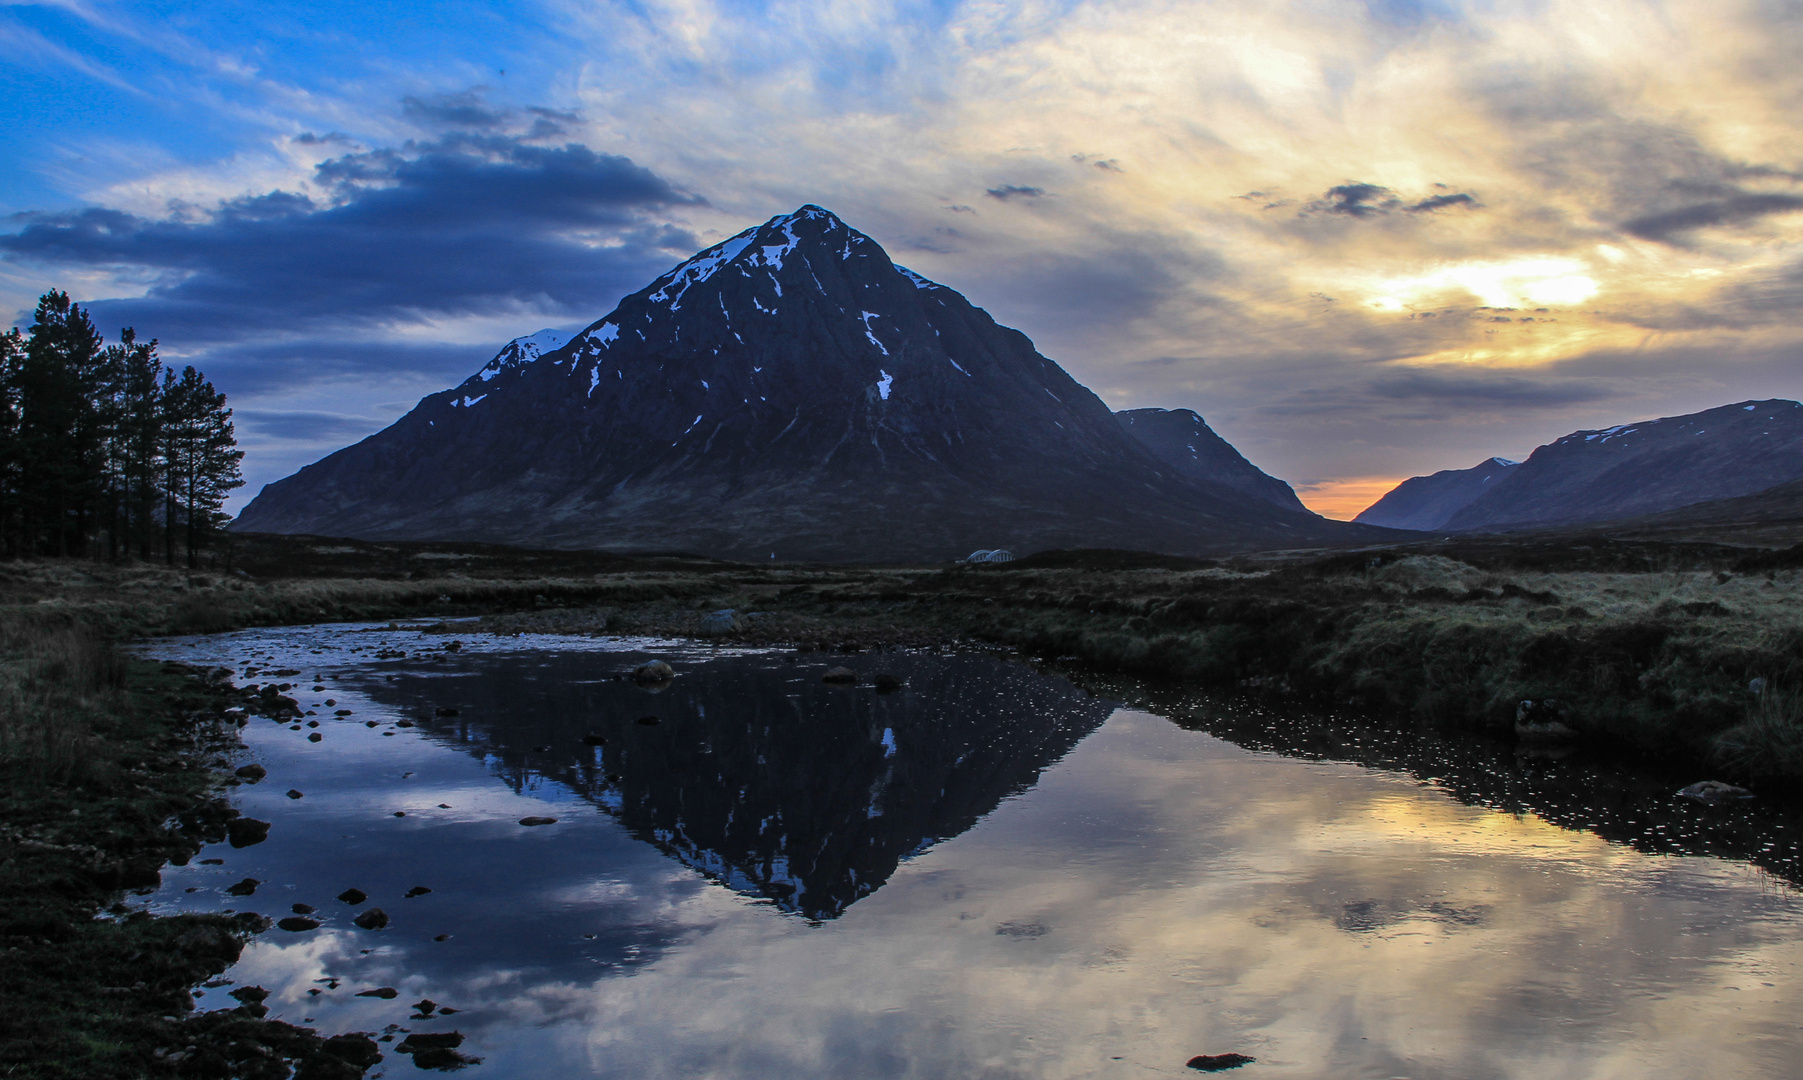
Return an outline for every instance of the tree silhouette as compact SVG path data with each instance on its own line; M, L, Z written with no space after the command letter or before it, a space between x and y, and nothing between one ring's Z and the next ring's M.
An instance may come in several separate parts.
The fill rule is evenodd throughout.
M64 293L52 290L41 297L28 335L15 328L0 336L0 550L9 555L104 555L115 560L132 552L147 560L160 534L165 561L175 563L178 538L191 567L226 518L220 510L228 493L242 484L232 418L225 396L191 365L177 374L160 363L156 340L140 341L132 328L123 328L117 342L107 347L87 314Z

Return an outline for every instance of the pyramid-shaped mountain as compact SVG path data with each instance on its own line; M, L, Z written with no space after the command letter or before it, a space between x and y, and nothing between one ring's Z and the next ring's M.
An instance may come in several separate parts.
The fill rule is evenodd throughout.
M388 539L464 539L546 547L621 550L681 550L724 557L872 561L945 560L979 548L1124 547L1193 554L1374 539L1387 533L1287 509L1226 484L1180 474L1127 432L1098 397L958 293L893 264L877 243L811 204L709 248L660 277L566 343L548 332L515 341L461 386L428 397L393 426L265 488L233 525L240 530Z

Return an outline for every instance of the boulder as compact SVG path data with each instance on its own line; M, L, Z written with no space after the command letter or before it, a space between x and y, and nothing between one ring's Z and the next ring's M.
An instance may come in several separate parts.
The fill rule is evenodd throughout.
M257 879L247 877L225 889L228 894L241 897L253 895L256 889L262 882Z
M887 692L897 690L903 687L905 682L902 678L891 673L879 673L873 677L874 686L880 692Z
M663 661L650 661L636 667L632 673L633 680L640 684L654 684L667 682L674 678L674 670L669 664Z
M836 684L856 684L859 680L858 674L851 669L844 667L834 667L826 672L822 678L822 682Z
M583 736L581 741L584 746L595 747L606 745L607 739L603 736L598 734L590 733Z
M254 783L259 781L267 776L267 770L260 764L250 763L236 769L234 775L249 782Z
M381 908L370 908L359 914L353 921L356 926L365 930L378 930L386 927L389 923L389 918Z
M267 839L271 823L261 820L239 817L226 822L226 830L230 846L234 848L242 848L260 843Z
M353 906L361 904L367 900L368 896L361 889L350 888L337 895L336 899Z
M289 932L303 932L315 930L321 925L317 920L301 916L290 916L277 921L276 925L279 929Z
M722 609L703 615L699 623L698 632L704 636L718 636L734 632L742 628L742 624L734 609Z
M558 819L553 817L535 816L530 816L519 819L518 823L523 826L531 827L536 826L547 825L556 823Z

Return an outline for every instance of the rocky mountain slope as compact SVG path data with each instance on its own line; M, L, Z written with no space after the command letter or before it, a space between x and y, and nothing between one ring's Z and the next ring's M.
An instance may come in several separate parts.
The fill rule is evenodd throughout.
M1494 456L1469 469L1445 470L1426 476L1417 476L1404 481L1354 518L1358 522L1400 529L1435 530L1442 528L1453 515L1483 495L1518 468L1521 463Z
M1787 399L1742 402L1696 413L1573 433L1539 448L1510 475L1448 518L1445 528L1460 531L1503 531L1654 514L1691 504L1751 494L1803 476L1803 404Z
M1209 428L1201 416L1187 409L1144 408L1117 412L1116 417L1133 436L1178 473L1191 478L1221 484L1295 512L1308 512L1288 483L1267 474L1250 463L1234 447ZM1389 522L1372 522L1384 526Z
M456 539L575 549L686 551L742 559L905 561L949 559L979 548L1126 547L1189 554L1379 540L1386 532L1280 507L1219 480L1184 475L1143 447L1093 393L961 295L893 264L879 245L818 206L806 206L714 245L655 280L559 348L517 341L461 386L428 397L389 428L265 488L232 526L238 530L387 539Z

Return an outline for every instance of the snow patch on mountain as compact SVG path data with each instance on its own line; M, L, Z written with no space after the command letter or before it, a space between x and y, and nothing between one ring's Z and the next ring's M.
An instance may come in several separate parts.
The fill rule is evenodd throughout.
M498 352L496 356L467 382L488 382L500 376L504 371L516 369L524 365L536 362L545 354L556 351L568 342L570 335L548 328L534 334L513 339Z
M661 302L669 301L671 311L679 310L681 299L688 289L707 280L721 268L733 262L752 242L759 230L755 226L693 257L666 274L661 287L650 295L650 299Z
M926 278L911 270L898 265L895 269L908 279L917 289L924 290L940 289L945 287Z

